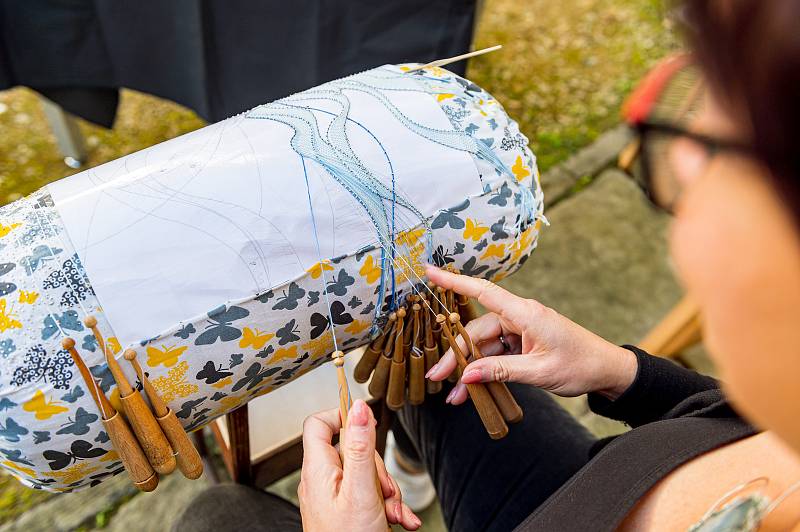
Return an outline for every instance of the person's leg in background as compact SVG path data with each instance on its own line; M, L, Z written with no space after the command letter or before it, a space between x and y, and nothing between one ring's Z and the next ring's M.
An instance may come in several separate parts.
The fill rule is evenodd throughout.
M291 503L275 495L238 484L220 484L207 489L194 498L184 510L172 528L173 532L221 532L245 530L255 532L302 532L301 516L298 508Z
M597 440L545 392L529 386L508 384L524 413L523 421L509 426L509 433L505 438L495 441L489 438L471 401L459 406L445 404L444 399L452 386L445 383L445 389L435 396L429 396L421 406L407 406L398 413L401 422L435 484L446 525L451 530L511 530L589 461L589 449ZM397 436L399 449L408 449L403 436Z

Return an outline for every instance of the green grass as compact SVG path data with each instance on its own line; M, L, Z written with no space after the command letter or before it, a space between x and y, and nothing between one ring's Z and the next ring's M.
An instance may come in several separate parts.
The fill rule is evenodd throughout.
M679 44L659 0L488 0L477 32L476 47L480 48L503 43L504 49L471 61L468 74L471 79L491 92L520 124L523 133L527 135L543 171L562 161L578 149L590 143L601 133L618 123L620 104L635 84L650 67Z
M52 496L52 494L39 490L35 490L25 487L10 475L0 474L0 524L10 521L20 515L28 509L42 502Z

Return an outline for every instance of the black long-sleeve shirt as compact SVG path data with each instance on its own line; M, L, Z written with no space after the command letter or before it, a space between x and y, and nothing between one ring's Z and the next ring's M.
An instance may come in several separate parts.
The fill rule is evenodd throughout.
M754 434L757 430L740 418L725 399L716 380L678 366L670 361L650 355L635 347L625 346L636 354L638 361L638 372L632 385L618 399L611 401L596 394L589 394L589 406L595 413L627 423L634 429L619 436L599 440L592 450L593 459L566 483L520 525L517 530L599 531L616 529L640 498L660 480L681 465L706 452Z

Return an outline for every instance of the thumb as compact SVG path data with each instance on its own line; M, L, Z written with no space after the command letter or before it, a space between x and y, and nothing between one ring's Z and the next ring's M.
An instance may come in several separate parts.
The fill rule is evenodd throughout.
M535 375L538 364L536 359L529 355L504 355L500 356L492 356L472 361L465 369L461 377L461 381L466 384L497 381L504 382L517 382L535 385L536 381Z
M375 485L376 480L375 449L376 433L372 411L363 400L355 400L349 412L342 446L343 466L343 475L341 491L354 502L367 505L379 502Z

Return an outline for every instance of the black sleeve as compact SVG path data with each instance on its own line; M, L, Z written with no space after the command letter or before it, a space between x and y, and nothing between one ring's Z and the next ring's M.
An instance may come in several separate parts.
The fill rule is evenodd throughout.
M637 374L632 384L620 397L613 401L594 393L588 394L589 404L592 411L605 417L622 421L633 427L639 426L655 421L675 416L678 412L672 412L675 407L690 397L705 391L718 389L719 385L716 380L680 366L666 359L653 356L633 346L624 346L636 355L638 362ZM698 410L711 405L696 404ZM682 415L686 415L685 409L679 409ZM698 397L711 397L706 393Z

